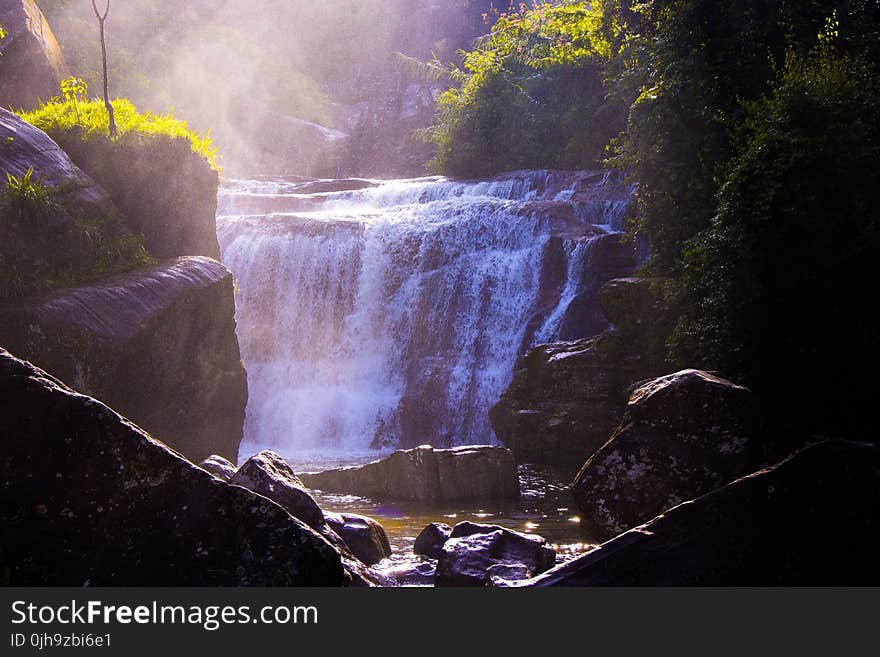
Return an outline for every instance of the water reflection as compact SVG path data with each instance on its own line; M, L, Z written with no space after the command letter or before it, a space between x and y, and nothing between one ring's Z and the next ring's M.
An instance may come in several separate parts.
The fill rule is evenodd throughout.
M393 552L392 557L379 564L378 570L391 573L416 566L427 572L433 565L430 561L413 555L412 550L416 537L431 522L440 522L452 525L464 521L499 525L519 532L541 535L553 545L557 552L557 563L564 563L594 548L596 543L582 526L574 510L569 487L570 477L541 466L521 465L518 470L522 494L519 501L495 503L489 502L439 506L426 506L417 504L381 502L362 497L312 491L321 507L328 511L353 513L370 516L380 521L387 533ZM317 463L313 460L300 462L290 461L296 472L306 472L362 463Z

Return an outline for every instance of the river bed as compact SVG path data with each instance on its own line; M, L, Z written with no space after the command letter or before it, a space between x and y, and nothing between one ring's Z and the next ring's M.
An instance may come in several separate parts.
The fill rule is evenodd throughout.
M409 503L394 503L355 496L312 491L320 507L325 511L351 513L369 516L379 521L386 530L392 550L392 556L375 567L381 572L392 574L430 561L413 554L412 549L417 536L430 523L439 522L454 526L457 522L468 521L497 525L523 533L541 535L557 550L557 564L571 560L594 548L596 543L582 526L568 488L572 478L569 474L556 472L544 466L520 465L518 469L521 492L520 500L506 503L480 503L454 504L426 507ZM329 458L287 458L296 472L314 472L340 467L363 464L376 459L372 456Z

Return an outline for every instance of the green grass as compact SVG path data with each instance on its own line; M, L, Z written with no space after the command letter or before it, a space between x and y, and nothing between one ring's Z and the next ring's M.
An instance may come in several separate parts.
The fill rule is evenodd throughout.
M113 102L119 140L159 137L188 140L193 152L205 158L214 170L218 170L217 151L209 135L197 133L190 128L186 122L169 115L159 115L148 112L139 113L133 103L126 99L118 99ZM97 99L89 101L54 99L31 111L19 111L19 117L51 135L79 130L83 140L102 139L109 140L108 116L103 101Z

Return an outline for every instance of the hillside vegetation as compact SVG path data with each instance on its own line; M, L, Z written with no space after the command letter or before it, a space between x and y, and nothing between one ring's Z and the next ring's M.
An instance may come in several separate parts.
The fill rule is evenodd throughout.
M877 345L878 329L863 320L867 292L878 283L874 262L880 243L878 180L880 173L880 1L791 2L784 0L656 0L639 4L623 0L524 4L501 14L490 35L447 70L458 83L441 98L436 124L427 135L435 144L435 169L453 175L486 175L516 167L621 167L637 185L635 216L629 232L647 237L653 252L645 273L667 279L666 294L678 317L672 334L661 336L674 363L718 371L758 390L781 425L804 428L818 435L861 436L868 425L867 398L875 374L867 358Z

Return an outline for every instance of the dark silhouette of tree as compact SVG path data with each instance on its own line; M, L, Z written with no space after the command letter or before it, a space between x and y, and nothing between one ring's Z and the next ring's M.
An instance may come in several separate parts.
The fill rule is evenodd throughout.
M97 0L92 0L92 5L94 12L99 24L101 45L102 49L103 75L103 82L104 100L109 118L109 132L111 138L115 138L118 134L115 119L115 113L109 95L108 72L107 52L105 30L105 25L110 9L110 0L107 0L103 12L99 11L97 4Z

